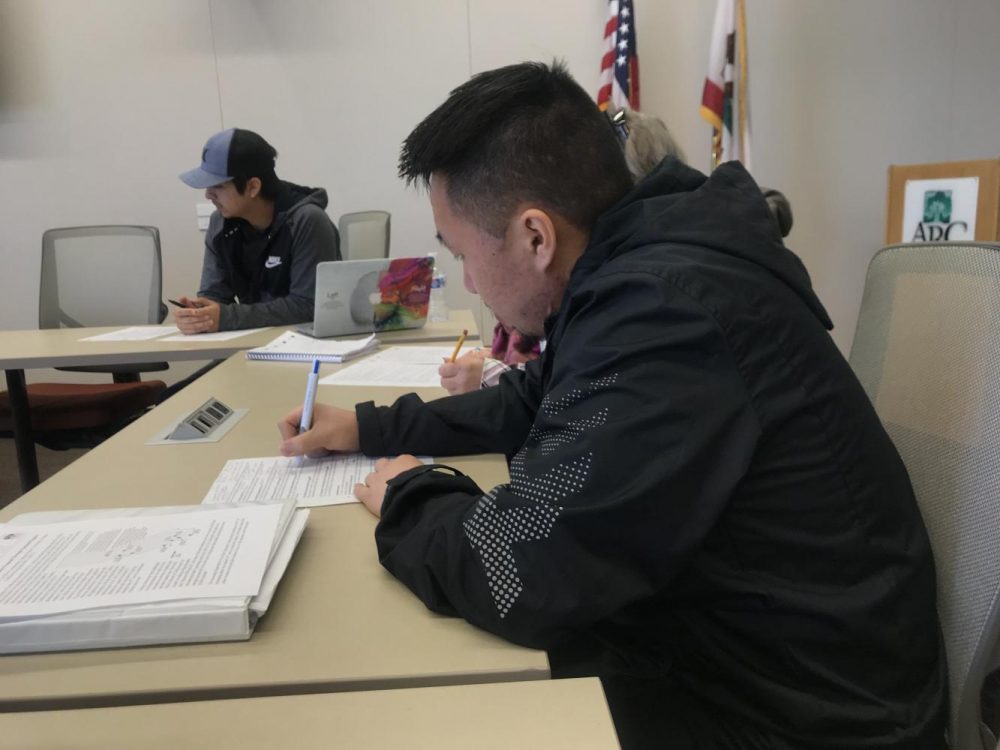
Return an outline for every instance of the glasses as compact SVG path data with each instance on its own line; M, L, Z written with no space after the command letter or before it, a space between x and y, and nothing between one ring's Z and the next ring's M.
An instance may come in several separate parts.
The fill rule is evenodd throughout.
M627 139L629 135L629 129L626 120L626 112L623 108L613 115L608 115L609 122L613 127L619 140L624 143Z

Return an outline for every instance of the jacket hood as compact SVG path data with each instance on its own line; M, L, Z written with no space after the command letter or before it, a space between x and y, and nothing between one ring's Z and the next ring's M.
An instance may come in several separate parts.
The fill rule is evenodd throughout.
M278 194L275 199L275 215L272 225L275 232L293 214L305 205L313 204L324 210L328 204L327 192L323 189L303 186L281 180Z
M594 226L587 249L577 266L591 269L632 250L653 245L692 245L739 258L763 267L795 291L827 329L832 329L832 322L813 290L809 276L801 260L784 246L778 227L757 184L739 162L729 162L720 166L708 177L673 158L667 158L620 201L599 218Z

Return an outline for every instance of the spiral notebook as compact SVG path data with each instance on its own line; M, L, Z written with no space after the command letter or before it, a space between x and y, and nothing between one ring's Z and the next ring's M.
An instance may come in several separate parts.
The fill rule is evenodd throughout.
M286 361L311 361L318 358L321 362L336 363L343 362L373 351L379 346L374 334L359 340L317 339L294 332L288 331L264 346L248 350L246 354L247 358L253 360Z

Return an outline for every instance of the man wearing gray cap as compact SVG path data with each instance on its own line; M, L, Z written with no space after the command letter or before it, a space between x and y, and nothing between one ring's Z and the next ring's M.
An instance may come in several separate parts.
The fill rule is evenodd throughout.
M194 297L179 297L185 307L173 313L179 329L186 334L308 322L313 316L316 263L341 259L338 232L325 211L328 202L326 190L301 186L277 179L274 168L277 151L258 134L247 130L232 128L213 135L204 146L201 165L179 176L189 186L205 190L205 196L216 206L205 236L205 252L199 293Z

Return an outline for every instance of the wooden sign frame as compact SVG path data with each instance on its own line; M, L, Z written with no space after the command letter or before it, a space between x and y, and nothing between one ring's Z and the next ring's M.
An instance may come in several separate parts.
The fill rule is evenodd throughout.
M902 231L905 189L906 183L911 180L974 177L979 177L979 188L977 201L975 241L1000 241L1000 159L979 160L911 165L891 165L888 170L887 213L885 235L886 245L910 240L902 238Z

